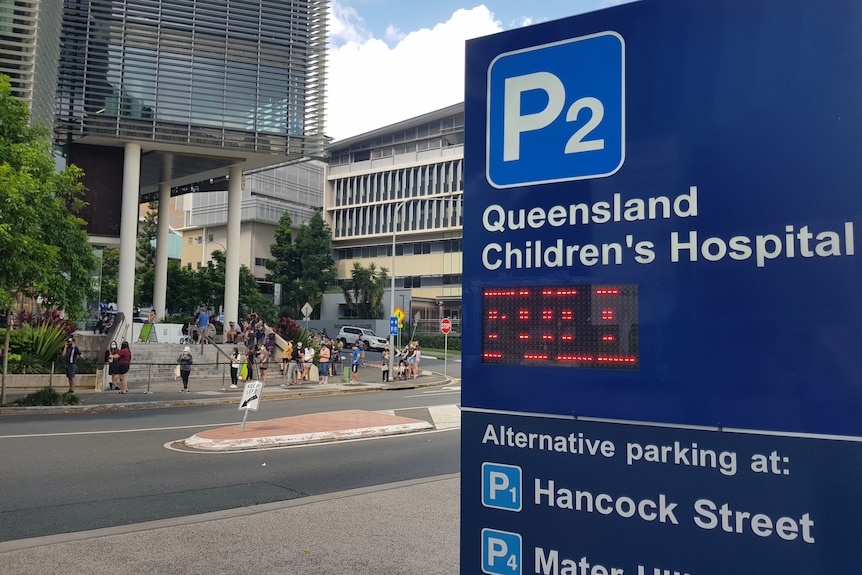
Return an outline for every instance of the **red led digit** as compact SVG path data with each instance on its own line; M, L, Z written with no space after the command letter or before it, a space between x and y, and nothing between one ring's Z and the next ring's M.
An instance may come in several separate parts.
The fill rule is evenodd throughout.
M491 287L482 290L482 361L500 365L517 365L535 367L554 367L621 369L639 369L638 310L638 286L634 284L619 285L564 285Z

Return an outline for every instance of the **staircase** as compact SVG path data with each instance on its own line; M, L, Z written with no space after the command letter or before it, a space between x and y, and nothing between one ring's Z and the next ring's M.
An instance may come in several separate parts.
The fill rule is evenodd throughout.
M139 343L130 343L132 360L128 375L129 380L143 382L152 377L152 381L163 381L173 379L177 360L186 346L182 344L154 343ZM207 344L203 346L203 353L199 344L189 346L193 360L192 373L194 377L221 377L227 368L228 360L234 344ZM217 348L225 353L217 353Z

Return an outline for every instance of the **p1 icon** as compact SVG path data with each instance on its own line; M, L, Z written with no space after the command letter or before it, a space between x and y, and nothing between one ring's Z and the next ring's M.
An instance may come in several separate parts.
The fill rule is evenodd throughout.
M488 67L486 150L486 178L493 187L502 188L603 177L614 174L623 165L625 144L624 41L615 31L591 35L500 54Z
M522 471L520 467L486 462L482 466L482 489L483 493L482 504L486 507L511 511L521 511L522 505Z
M488 529L482 529L482 572L491 575L521 575L522 541L520 534Z

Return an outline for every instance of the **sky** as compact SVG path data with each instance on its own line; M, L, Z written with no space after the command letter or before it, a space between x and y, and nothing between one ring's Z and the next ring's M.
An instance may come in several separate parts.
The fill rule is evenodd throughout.
M630 0L483 0L392 0L330 0L326 134L336 141L464 101L464 43L469 39L615 5Z

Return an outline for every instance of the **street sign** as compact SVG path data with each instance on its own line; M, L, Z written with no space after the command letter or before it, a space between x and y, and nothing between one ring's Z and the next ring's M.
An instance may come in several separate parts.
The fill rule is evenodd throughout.
M302 306L301 311L302 312L304 317L304 321L308 321L310 318L311 314L313 311L313 306L308 302L307 302Z
M440 323L440 329L443 334L449 334L451 330L452 326L451 321L449 318L443 318Z
M393 314L398 320L397 326L399 329L403 328L403 322L406 316L406 315L402 308L396 307Z
M862 334L862 269L856 253L856 226L862 224L862 164L853 160L862 128L862 111L855 95L862 92L862 4L854 0L834 0L828 12L801 0L695 3L684 0L644 0L468 41L466 55L462 368L465 384L462 395L461 573L582 573L722 575L726 573L792 574L862 572L856 543L862 536L862 403L856 359Z
M239 411L258 411L260 400L262 396L263 382L255 380L250 380L245 383L243 393L238 407Z
M392 335L398 335L399 323L398 317L394 316L390 316L390 330L389 334Z

